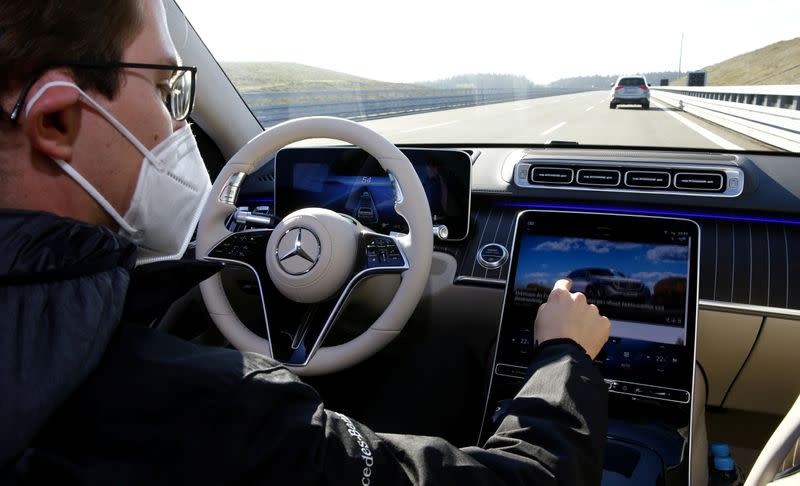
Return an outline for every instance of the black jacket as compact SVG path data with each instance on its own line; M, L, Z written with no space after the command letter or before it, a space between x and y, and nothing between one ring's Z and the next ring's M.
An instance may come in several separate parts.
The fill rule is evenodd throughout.
M130 277L136 248L106 229L45 214L0 210L0 373L0 482L40 484L337 484L353 485L434 484L598 484L601 476L607 410L605 385L592 362L574 342L555 342L541 347L534 356L532 377L511 404L495 435L482 447L457 448L438 438L375 433L352 418L326 409L317 393L284 367L263 356L226 349L199 346L142 326L122 324L124 308L134 309Z

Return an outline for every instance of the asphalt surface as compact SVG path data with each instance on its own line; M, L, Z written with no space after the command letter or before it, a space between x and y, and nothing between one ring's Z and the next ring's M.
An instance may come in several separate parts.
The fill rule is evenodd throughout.
M686 147L716 150L720 149L769 150L768 146L732 131L704 121L690 114L679 111L652 96L650 110L643 110L636 106L619 106L613 110L609 108L610 91L594 91L581 93L395 117L364 122L368 126L374 129L396 144L450 143L468 145L500 143L529 144L558 140L574 141L585 144L672 147ZM318 140L304 145L317 145L325 142Z

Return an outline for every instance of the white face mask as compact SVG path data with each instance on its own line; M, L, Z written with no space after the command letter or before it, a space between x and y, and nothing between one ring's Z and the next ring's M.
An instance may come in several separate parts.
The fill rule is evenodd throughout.
M26 114L46 90L55 86L65 86L78 90L83 100L89 104L139 150L144 157L137 183L129 208L124 217L79 173L69 164L62 160L52 159L96 200L120 226L119 233L135 242L139 247L137 265L159 261L180 259L188 245L211 187L211 183L189 125L174 133L150 151L125 127L105 109L73 83L56 81L45 84L29 101L26 108Z

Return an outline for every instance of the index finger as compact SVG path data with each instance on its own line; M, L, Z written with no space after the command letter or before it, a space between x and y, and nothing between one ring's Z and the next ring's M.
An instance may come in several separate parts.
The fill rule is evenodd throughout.
M560 288L565 290L569 292L572 286L572 280L568 279L560 279L554 283L554 289L556 289Z

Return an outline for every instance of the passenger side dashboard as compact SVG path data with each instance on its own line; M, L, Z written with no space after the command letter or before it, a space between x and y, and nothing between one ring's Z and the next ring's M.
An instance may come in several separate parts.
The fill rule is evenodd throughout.
M482 148L482 155L473 168L472 236L460 246L438 244L438 249L451 253L458 263L455 281L458 285L503 288L510 264L487 265L478 258L479 251L494 243L510 250L514 219L524 209L551 209L673 216L696 220L701 228L700 283L700 312L698 330L698 359L708 378L708 405L784 415L800 391L800 377L785 370L795 352L792 344L800 341L800 255L800 178L795 176L797 157L788 156L610 150L520 149ZM679 168L685 172L718 170L729 183L732 176L740 178L739 190L732 194L692 192L681 194L673 188L649 191L583 187L576 191L575 173L588 166L603 170L637 170ZM533 166L573 168L571 187L537 184L532 179ZM619 184L624 186L624 171Z

